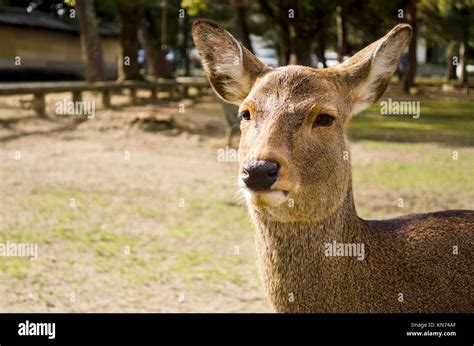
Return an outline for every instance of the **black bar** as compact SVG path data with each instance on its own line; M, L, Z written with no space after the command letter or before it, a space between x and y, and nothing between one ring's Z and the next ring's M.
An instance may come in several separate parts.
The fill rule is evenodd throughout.
M473 314L292 314L0 314L0 345L53 345L76 344L128 344L132 345L149 344L235 344L340 345L473 345ZM55 339L49 339L47 335L37 336L18 336L20 323L26 328L26 321L32 323L55 323ZM407 332L455 332L457 336L407 336Z

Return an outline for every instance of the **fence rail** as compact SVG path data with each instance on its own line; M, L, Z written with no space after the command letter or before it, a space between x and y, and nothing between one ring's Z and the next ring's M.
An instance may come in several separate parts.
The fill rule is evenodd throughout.
M38 116L45 116L45 94L67 92L71 92L73 101L78 101L82 100L82 91L95 91L102 92L102 99L105 107L111 107L111 92L125 89L129 89L131 94L132 104L137 102L136 91L139 89L145 89L150 90L152 100L157 98L157 92L162 91L169 91L171 97L177 89L187 90L190 87L194 87L200 90L209 87L207 79L199 77L179 77L175 79L161 79L138 81L125 81L121 82L111 81L107 81L90 83L81 81L51 82L31 82L9 83L0 83L0 96L33 94L33 98L32 107Z

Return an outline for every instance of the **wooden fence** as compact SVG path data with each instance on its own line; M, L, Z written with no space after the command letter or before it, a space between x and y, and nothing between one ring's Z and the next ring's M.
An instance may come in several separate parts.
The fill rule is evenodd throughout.
M111 107L111 97L113 91L120 91L124 89L129 89L132 103L137 103L137 89L143 89L150 90L150 96L152 100L156 100L158 91L169 91L172 98L175 92L187 92L188 87L193 87L197 88L199 92L210 87L205 78L195 77L179 77L175 79L163 79L140 81L125 81L121 82L111 81L107 81L91 83L80 81L56 82L32 82L10 83L0 83L0 96L10 95L31 94L33 95L32 107L38 116L44 117L46 114L45 105L45 98L46 94L54 93L71 92L73 101L82 101L82 91L94 91L102 93L102 100L105 107Z

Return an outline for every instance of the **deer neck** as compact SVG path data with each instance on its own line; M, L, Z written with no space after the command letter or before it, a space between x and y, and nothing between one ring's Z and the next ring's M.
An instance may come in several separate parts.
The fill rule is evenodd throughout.
M306 311L310 302L312 311L322 311L328 306L327 302L334 297L334 291L339 289L340 285L351 273L351 265L343 264L339 261L329 260L325 251L326 244L341 243L364 243L365 223L357 216L354 204L351 184L349 184L347 194L340 207L331 215L324 220L312 222L298 222L284 223L265 219L255 214L253 218L256 225L256 240L257 252L260 274L266 290L272 304L277 311ZM358 261L354 259L354 265Z

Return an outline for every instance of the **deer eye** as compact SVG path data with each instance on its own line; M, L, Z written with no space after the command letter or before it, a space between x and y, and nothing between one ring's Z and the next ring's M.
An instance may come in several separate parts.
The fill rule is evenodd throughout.
M239 117L240 117L245 120L250 120L250 112L248 110L244 110L239 113Z
M334 117L328 114L319 114L313 123L313 128L318 126L322 126L327 127L332 125L334 120Z

